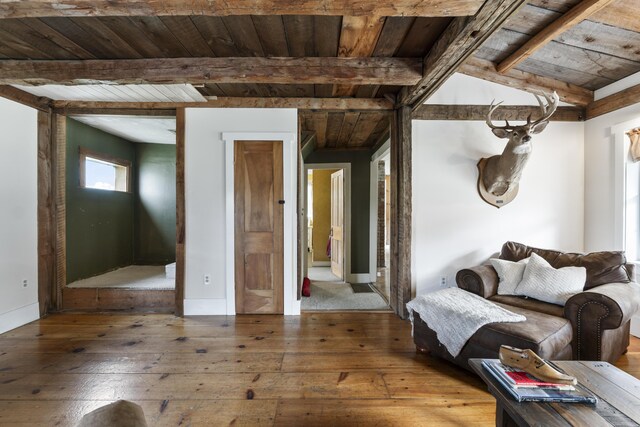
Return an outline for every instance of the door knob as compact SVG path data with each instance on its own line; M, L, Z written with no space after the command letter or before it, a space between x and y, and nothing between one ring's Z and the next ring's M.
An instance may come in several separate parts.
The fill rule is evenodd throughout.
M282 205L285 204L285 200L279 200L278 203Z

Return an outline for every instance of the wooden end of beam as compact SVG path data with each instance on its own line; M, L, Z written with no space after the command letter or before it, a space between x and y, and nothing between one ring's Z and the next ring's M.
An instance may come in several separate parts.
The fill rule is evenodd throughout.
M50 98L44 97L39 97L9 85L0 85L0 96L5 98L36 109L43 112L49 112L52 101Z
M587 106L586 115L587 120L630 106L635 104L640 103L640 84L639 84L596 101Z

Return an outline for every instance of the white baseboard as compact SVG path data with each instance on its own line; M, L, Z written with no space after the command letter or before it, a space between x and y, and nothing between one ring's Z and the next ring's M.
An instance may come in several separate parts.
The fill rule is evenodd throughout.
M311 266L314 267L322 267L331 266L331 262L329 261L313 261Z
M33 321L39 319L39 304L37 302L32 304L0 314L0 334L24 325Z
M227 299L184 299L184 315L227 315Z
M354 283L364 283L375 282L375 278L372 279L372 275L368 273L352 273L347 276L347 282Z
M631 318L631 322L630 331L631 335L633 335L640 338L640 314L637 314Z

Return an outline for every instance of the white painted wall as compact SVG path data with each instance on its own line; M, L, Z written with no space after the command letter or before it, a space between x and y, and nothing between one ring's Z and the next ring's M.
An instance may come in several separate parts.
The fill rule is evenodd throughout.
M477 163L480 158L501 153L505 143L494 136L483 121L414 121L412 126L413 146L413 277L416 295L438 289L441 277L446 277L448 286L454 286L456 273L459 269L483 263L493 254L499 251L505 241L512 240L535 246L571 251L583 251L584 167L584 124L552 122L543 133L534 136L532 153L522 177L519 194L512 203L499 209L485 203L477 193ZM494 98L507 104L536 104L535 98L527 93L462 75L454 75L429 102L447 104L489 104Z
M225 146L222 137L222 132L291 132L297 135L297 109L205 109L186 109L185 173L186 231L185 315L203 314L227 314L226 284L225 279L227 272L225 265L227 261L225 252L226 214ZM211 275L213 282L209 285L205 285L203 280L205 273ZM297 154L289 152L295 162ZM296 207L293 202L289 207Z
M37 283L37 111L0 97L0 127L3 133L0 143L0 199L4 202L0 212L0 334L39 318ZM27 280L27 286L23 287L23 280Z

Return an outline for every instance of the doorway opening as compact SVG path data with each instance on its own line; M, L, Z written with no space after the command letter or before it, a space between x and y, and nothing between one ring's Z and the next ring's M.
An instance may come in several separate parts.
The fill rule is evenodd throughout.
M176 255L176 118L171 117L77 115L66 119L66 209L66 275L62 289L62 310L120 310L154 312L175 312Z
M362 310L373 311L389 309L388 302L373 284L368 274L351 274L353 241L352 236L352 198L351 192L352 172L351 163L305 164L305 239L306 255L304 261L310 285L310 296L301 298L301 311Z

